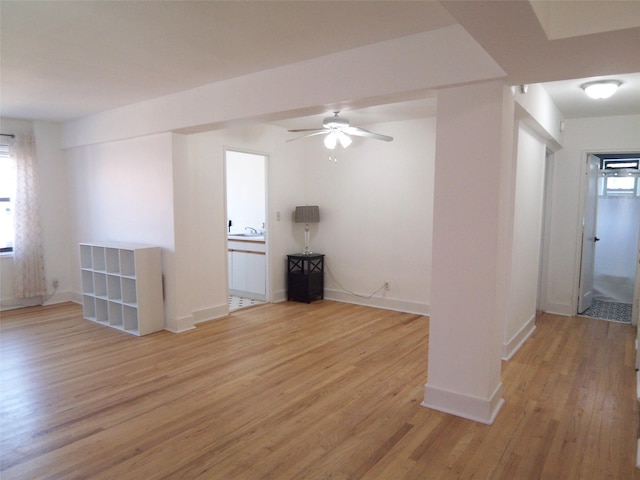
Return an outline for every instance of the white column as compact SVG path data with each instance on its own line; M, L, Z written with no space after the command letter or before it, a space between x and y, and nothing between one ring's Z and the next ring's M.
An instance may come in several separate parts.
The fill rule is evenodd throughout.
M506 279L510 248L510 217L512 197L508 194L512 175L502 175L513 161L513 138L514 108L511 93L502 82L494 81L440 90L438 97L435 178L431 307L429 342L428 375L423 405L435 409L487 424L492 423L502 405L501 353L506 305Z

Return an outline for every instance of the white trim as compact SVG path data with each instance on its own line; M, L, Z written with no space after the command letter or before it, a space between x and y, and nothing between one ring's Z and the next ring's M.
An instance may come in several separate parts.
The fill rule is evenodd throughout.
M573 310L573 306L568 304L556 303L551 303L546 305L546 308L543 310L547 313L564 316L576 316L577 312Z
M408 301L382 297L373 297L369 299L357 297L342 291L329 289L325 288L324 295L325 299L347 303L373 307L390 310L408 313L412 313L422 315L429 315L430 311L430 306L425 303Z
M14 297L5 297L0 300L0 311L10 310L20 308L43 305L50 305L68 302L71 302L82 305L81 297L73 292L57 292L42 304L42 297L40 296L27 299L18 299Z
M522 327L507 343L503 343L502 352L502 360L510 360L536 329L535 320L535 313Z
M483 398L475 396L453 392L426 384L424 387L424 399L421 405L425 407L430 408L488 425L492 425L497 415L504 404L504 400L501 396L502 392L502 383L499 383L492 394L489 398Z
M43 305L49 305L67 302L81 303L75 301L75 294L67 291L68 292L57 292L50 297Z
M181 317L175 319L176 328L172 328L166 325L165 326L165 330L169 331L173 333L182 333L189 330L195 329L194 321L193 315L189 315Z
M363 299L338 290L334 290L325 288L324 293L324 299L344 303L368 306L407 313L411 313L428 316L430 313L430 305L425 303L407 301L380 297L376 297L369 299ZM285 289L272 292L272 303L279 303L287 300L287 291Z
M277 291L272 292L272 296L271 303L279 303L285 301L287 301L287 293L286 289L282 289Z
M636 464L636 468L640 468L640 439L638 439L637 444L637 451Z
M196 324L205 322L213 320L227 316L229 313L229 308L228 304L221 304L193 311L193 323Z
M0 301L0 311L4 311L22 308L37 306L41 305L42 299L41 295L36 297L27 298L19 299L14 297L10 297L4 298Z
M78 292L72 291L74 292L69 292L70 301L82 306L83 305L82 294Z

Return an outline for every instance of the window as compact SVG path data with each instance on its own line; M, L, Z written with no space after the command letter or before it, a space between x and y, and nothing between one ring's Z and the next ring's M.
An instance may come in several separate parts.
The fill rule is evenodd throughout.
M601 159L601 170L610 170L631 169L638 170L640 159Z
M10 156L9 144L0 144L0 253L12 252L14 241L14 202L16 186L16 172L14 159Z
M640 183L639 179L640 173L639 169L640 159L636 158L603 158L600 164L600 174L601 180L599 183L598 194L601 196L640 196Z
M622 177L614 176L605 177L605 195L635 195L636 191L637 177L627 176Z

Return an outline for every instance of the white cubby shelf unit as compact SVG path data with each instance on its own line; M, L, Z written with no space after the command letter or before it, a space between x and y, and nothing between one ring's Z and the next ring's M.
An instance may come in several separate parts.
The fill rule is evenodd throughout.
M136 244L99 242L95 243L79 243L83 309L83 318L139 336L149 334L164 329L164 314L162 280L161 247Z

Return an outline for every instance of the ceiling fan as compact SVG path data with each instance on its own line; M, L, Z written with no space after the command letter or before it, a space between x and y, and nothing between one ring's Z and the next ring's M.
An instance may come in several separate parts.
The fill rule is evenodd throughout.
M371 132L363 128L351 126L349 121L345 118L339 116L340 111L335 111L333 117L328 117L324 119L321 129L294 129L288 131L293 133L310 132L287 141L291 141L313 136L318 135L326 135L324 143L327 148L333 150L339 143L343 148L347 148L352 142L351 136L356 136L375 139L389 142L393 140L393 137Z

